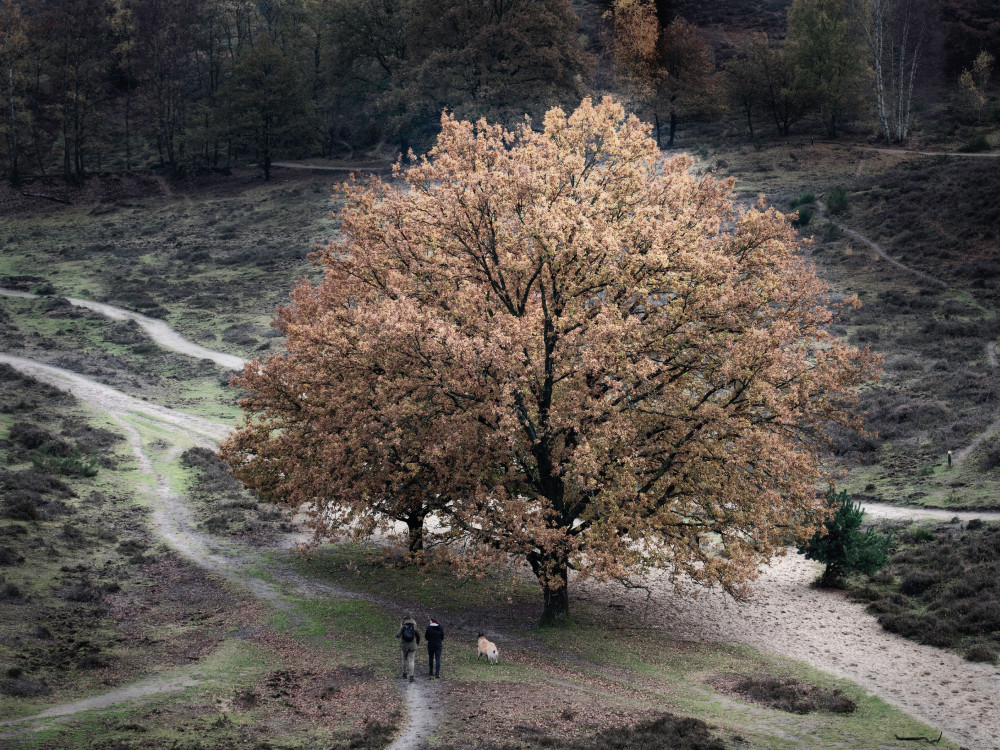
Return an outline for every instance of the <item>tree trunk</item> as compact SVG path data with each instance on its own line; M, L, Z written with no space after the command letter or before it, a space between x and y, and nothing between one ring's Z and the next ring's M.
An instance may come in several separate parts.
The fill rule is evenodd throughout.
M419 513L407 517L405 520L408 530L408 548L411 553L421 552L424 548L424 513Z
M675 111L671 111L669 123L669 132L667 148L673 148L674 144L676 130L677 118Z
M8 64L9 84L9 95L11 127L10 177L12 184L16 186L20 184L19 163L18 158L19 146L17 137L16 116L14 89L14 73L13 58L11 57Z
M544 600L542 617L540 623L541 627L562 627L569 624L569 610L567 569L564 563L561 569L556 575L551 575L542 583Z
M658 113L654 113L655 128L656 134L656 143L658 148L662 148L661 141L661 130L660 121Z
M529 556L528 561L543 590L543 610L539 626L544 627L562 627L569 624L568 576L568 558L564 549L543 553L539 553Z
M821 578L819 583L822 588L842 588L845 574L842 566L838 563L828 563Z
M131 138L131 124L130 120L131 110L131 82L126 72L126 81L125 104L124 117L125 135L125 149L126 171L131 173L132 167Z

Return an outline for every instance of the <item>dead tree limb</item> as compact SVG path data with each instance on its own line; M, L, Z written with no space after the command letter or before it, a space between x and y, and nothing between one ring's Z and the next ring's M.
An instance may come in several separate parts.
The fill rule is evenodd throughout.
M901 737L898 735L894 735L896 740L903 741L922 741L926 742L930 744L936 744L940 742L943 736L943 732L939 732L939 737L935 739L931 739L927 737L922 736L910 737Z

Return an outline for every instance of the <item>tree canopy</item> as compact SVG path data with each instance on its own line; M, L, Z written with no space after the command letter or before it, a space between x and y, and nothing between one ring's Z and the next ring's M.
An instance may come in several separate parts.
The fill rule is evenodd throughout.
M731 181L693 173L687 156L663 159L646 125L607 98L597 105L586 99L571 115L552 108L538 130L527 123L515 130L443 116L441 134L429 154L409 167L397 166L396 181L349 185L338 240L315 255L326 276L317 284L302 280L275 321L286 337L286 352L250 363L236 383L247 391L244 421L221 449L237 478L266 496L304 507L318 536L374 533L396 519L407 521L413 548L432 542L457 562L510 556L528 561L544 590L544 622L560 622L568 616L568 570L612 579L667 565L679 587L688 581L743 593L762 562L783 550L789 538L808 538L826 509L815 488L825 473L819 458L831 425L857 426L848 408L854 388L875 373L877 360L832 336L825 287L803 260L787 217L762 205L743 209L734 202Z
M799 86L809 93L820 109L820 115L828 136L836 138L838 126L860 105L869 71L865 63L865 48L855 37L843 0L793 0L788 12L788 52L795 68Z

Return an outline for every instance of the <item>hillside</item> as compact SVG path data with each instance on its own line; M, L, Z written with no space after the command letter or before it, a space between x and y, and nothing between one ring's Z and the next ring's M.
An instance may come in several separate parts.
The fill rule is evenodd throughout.
M326 543L308 550L302 515L245 491L214 453L243 415L231 379L247 361L282 352L285 341L271 322L300 277L320 278L308 254L339 235L343 184L375 175L391 183L393 158L431 144L442 108L509 121L588 94L621 96L650 120L669 121L665 98L650 104L614 73L606 0L573 0L580 29L557 2L537 3L531 21L460 16L461 4L399 0L410 26L354 2L259 5L228 27L228 4L203 35L187 36L171 20L179 9L137 0L138 26L87 12L89 0L60 5L27 0L0 7L23 6L38 50L51 50L70 4L87 21L66 39L101 42L76 53L114 61L90 70L79 157L63 175L62 101L54 90L56 55L17 58L19 120L25 125L18 182L11 181L10 123L0 121L0 468L0 748L337 748L409 750L845 748L993 748L1000 730L996 680L1000 648L1000 212L1000 105L990 79L977 114L958 91L957 74L983 49L1000 50L998 8L981 0L937 0L921 5L935 21L918 79L912 133L904 145L883 143L870 107L858 105L833 139L814 106L782 137L766 109L754 110L754 137L736 110L706 105L682 89L675 152L691 155L694 173L733 179L738 203L762 202L793 217L804 257L828 286L832 304L856 294L861 306L842 310L830 331L883 357L882 377L857 393L863 434L833 434L823 461L834 480L870 511L867 524L895 535L890 563L875 575L850 577L846 593L813 587L820 568L793 551L761 570L754 597L740 602L716 588L693 597L666 571L604 583L571 574L569 628L538 628L542 594L528 567L508 560L477 577L431 554L417 567L401 550L376 543ZM696 25L714 66L734 59L746 31L784 40L789 0L676 0L655 5ZM252 50L283 55L282 90L278 110L297 113L265 153L242 93ZM426 680L422 645L413 684L399 679L398 623L407 614L446 628L441 681ZM170 43L178 118L156 96L146 44L128 73L127 44L111 32ZM499 645L499 665L476 659L476 636L483 632ZM541 59L558 71L539 84L528 73ZM566 46L516 55L540 36ZM510 47L490 35L506 23L517 32ZM527 60L517 77L506 77L510 60ZM215 60L215 79L192 63ZM515 3L482 3L498 15ZM192 0L192 14L216 7Z

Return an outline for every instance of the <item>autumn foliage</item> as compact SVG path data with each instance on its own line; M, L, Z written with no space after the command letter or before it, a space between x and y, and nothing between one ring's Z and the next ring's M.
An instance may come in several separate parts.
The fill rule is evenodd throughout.
M369 535L397 520L407 523L412 549L432 544L457 561L501 557L527 560L546 595L543 621L557 622L568 614L567 570L613 579L666 565L677 580L744 592L760 563L816 530L803 519L823 516L821 452L831 425L855 426L849 410L853 389L875 372L875 358L832 337L825 288L803 260L786 216L761 206L745 209L734 203L731 181L693 173L687 157L662 158L646 126L613 101L585 102L571 116L553 108L539 130L463 122L445 115L436 148L409 167L398 166L395 180L347 187L339 240L315 256L326 272L321 283L300 282L276 323L287 337L286 352L248 365L237 385L247 390L245 421L221 450L237 477L266 496L305 506L317 535Z

